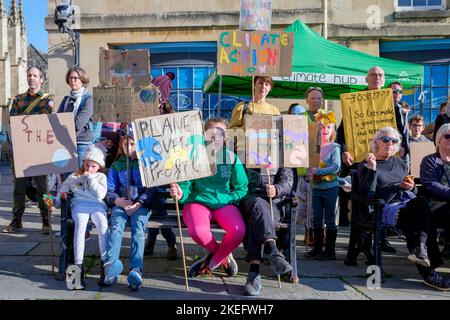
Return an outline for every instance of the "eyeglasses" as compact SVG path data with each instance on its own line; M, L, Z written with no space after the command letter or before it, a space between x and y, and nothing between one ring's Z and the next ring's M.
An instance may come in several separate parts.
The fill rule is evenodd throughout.
M450 134L445 134L443 135L444 139L449 140L450 138Z
M382 137L377 140L380 140L387 144L387 143L392 142L393 144L397 144L399 141L398 139L385 136L386 137Z
M393 89L393 91L392 89L393 93L397 93L401 94L404 92L400 89Z
M373 77L377 78L375 77L383 78L384 76L384 74L375 74L371 73L370 75L369 73L369 76Z

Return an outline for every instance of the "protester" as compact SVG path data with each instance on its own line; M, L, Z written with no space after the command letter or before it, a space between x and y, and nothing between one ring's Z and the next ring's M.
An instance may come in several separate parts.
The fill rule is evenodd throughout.
M435 125L434 129L433 140L437 146L437 141L436 136L438 131L443 124L450 123L450 105L447 101L445 108L445 112L438 115L435 120Z
M246 169L249 185L249 194L240 202L240 208L246 222L247 228L247 233L244 242L247 252L246 260L250 263L250 266L244 291L245 295L255 296L259 295L262 288L262 283L260 273L260 267L263 250L267 253L271 268L277 275L281 275L291 271L292 267L286 260L283 254L278 250L276 242L277 236L275 227L281 220L284 206L289 198L292 189L293 179L293 171L289 168L281 168L277 169L269 169L270 177L267 173L267 169ZM271 212L269 198L272 198L272 210Z
M392 82L387 86L392 89L394 106L396 117L397 129L400 133L402 137L402 144L400 150L400 156L405 162L408 166L410 165L409 144L408 116L410 109L406 103L401 100L403 96L403 87L401 83L397 82Z
M433 140L434 142L434 134L435 122L430 122L425 128L422 133L425 136L430 140ZM439 113L440 114L445 114L446 112L446 108L448 104L448 102L444 102L440 104Z
M165 102L169 101L170 92L172 87L172 83L175 78L175 74L172 72L167 72L166 74L156 77L152 79L152 84L159 88L160 95L159 99L160 105L160 114L170 113L172 112L166 112L163 110Z
M163 227L161 228L148 228L148 236L146 245L144 251L144 255L153 255L154 251L154 247L160 230L162 235L166 241L168 249L167 251L166 258L169 260L177 260L177 255L176 236L170 227ZM162 106L161 110L162 114L174 113L174 110L170 102L167 100L162 102ZM167 210L163 209L153 209L152 213L153 217L164 217L168 215ZM156 198L154 204L158 205L162 205L166 203L166 198ZM158 191L163 192L169 187L167 186L158 187Z
M209 119L205 125L206 139L215 155L216 165L216 174L209 177L194 180L171 184L170 195L184 204L183 219L193 240L198 244L206 249L209 253L205 256L190 266L189 277L195 277L201 274L209 274L222 265L227 276L235 276L238 271L238 266L231 252L240 245L245 235L245 224L236 205L248 192L248 181L244 167L237 156L226 147L226 139L227 121L223 119ZM219 244L211 232L210 224L214 220L226 233Z
M413 142L428 142L431 140L428 140L423 134L422 136L422 132L424 129L424 119L421 115L416 115L410 119L409 122L409 126L410 132L409 139L410 143Z
M450 123L441 126L436 135L436 153L424 157L421 163L420 170L420 178L424 192L430 199L429 203L433 218L437 226L445 228L445 237L446 243L441 255L448 259L450 252L450 222L450 146Z
M73 244L74 248L74 263L81 268L81 285L84 289L85 285L84 277L85 271L83 262L85 243L85 234L88 222L90 218L95 225L98 231L98 241L101 259L101 268L100 285L104 284L104 271L103 267L105 259L106 253L108 221L107 220L107 207L104 200L107 190L107 179L105 175L102 171L105 166L103 151L92 145L86 150L83 156L83 165L78 171L71 174L64 182L60 190L60 195L61 199L66 199L68 193L72 193L71 206L72 217L75 225Z
M104 266L105 270L105 284L109 285L116 281L117 277L123 271L123 265L119 258L126 222L129 221L131 230L130 272L127 279L129 289L133 291L138 291L142 283L143 258L145 241L145 232L150 213L151 204L155 197L156 188L145 188L142 183L136 151L136 144L134 138L133 133L129 131L125 131L125 135L128 135L128 150L127 147L127 137L123 136L120 141L117 159L112 165L108 173L108 189L106 197L106 201L111 210L110 224L108 242L108 247ZM127 171L129 172L129 190L130 198L127 194ZM127 168L127 154L129 158L129 171Z
M440 259L435 227L432 222L432 217L426 196L417 196L411 191L415 190L414 181L408 174L408 168L402 160L394 156L399 150L401 143L401 137L398 131L390 127L385 127L377 132L373 138L372 145L372 152L367 155L366 160L359 165L358 170L359 185L357 190L359 194L365 195L369 198L385 199L386 203L383 209L383 222L397 226L405 232L408 248L411 253L408 258L415 263L418 270L424 280L425 284L442 290L450 289L448 279L434 270L444 262Z
M309 108L308 108L307 112L311 120L314 121L314 116L318 110L322 108L324 98L324 94L322 89L319 87L311 87L306 90L305 95L306 103L307 103Z
M355 163L353 157L348 150L345 138L343 120L338 129L336 142L341 145L341 153L342 163L340 176L345 177L350 175L350 170L357 169L359 163ZM376 66L369 69L366 77L366 81L368 85L365 90L381 90L385 83L385 74L383 68ZM347 215L349 211L348 206L348 202L350 199L350 195L341 188L339 191L340 203L340 216ZM386 252L395 253L396 249L392 247L388 240L387 241L385 231L383 228L382 233L382 238L381 249ZM398 117L398 111L396 111L396 118ZM397 110L399 108L393 107Z
M64 97L58 109L57 113L66 112L70 112L73 114L75 127L78 160L80 168L83 164L83 154L92 143L93 139L93 124L92 120L93 114L93 98L90 92L86 89L89 83L89 78L86 72L82 67L74 66L69 68L64 79L70 88L70 94Z
M275 106L271 104L266 102L266 98L269 93L273 87L273 81L271 77L255 76L254 79L254 97L253 101L247 102L241 102L233 109L229 126L230 129L244 127L244 118L246 114L251 115L280 115L279 109Z
M51 114L54 110L54 96L48 93L44 93L41 89L45 76L43 72L38 67L30 67L27 71L27 78L28 88L27 92L15 96L13 100L10 112L10 116L45 114ZM13 164L14 188L14 193L13 218L10 224L1 231L5 233L12 233L16 232L22 228L22 218L25 208L25 198L27 178L19 178L15 177L14 168ZM43 198L44 194L48 193L47 175L33 177L35 182L38 195L39 207L42 220L42 234L49 234L48 207ZM13 153L15 148L19 148L22 146L13 146Z
M320 154L320 168L308 168L309 179L312 183L313 228L314 232L314 248L306 254L307 257L322 260L328 260L335 259L335 247L337 232L335 212L337 199L339 190L339 183L337 178L337 174L340 168L340 146L334 142L336 137L334 112L328 112L320 110L315 115L315 120L322 123L322 140ZM322 253L324 230L323 221L326 225L326 240L325 249Z

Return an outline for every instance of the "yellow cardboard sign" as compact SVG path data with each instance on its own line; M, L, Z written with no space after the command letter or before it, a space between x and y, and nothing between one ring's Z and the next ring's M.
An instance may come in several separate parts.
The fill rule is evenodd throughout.
M345 138L348 149L355 162L360 162L364 160L368 152L372 152L370 146L374 135L378 130L387 126L397 128L392 90L390 89L371 90L360 92L341 94L340 97L342 109Z

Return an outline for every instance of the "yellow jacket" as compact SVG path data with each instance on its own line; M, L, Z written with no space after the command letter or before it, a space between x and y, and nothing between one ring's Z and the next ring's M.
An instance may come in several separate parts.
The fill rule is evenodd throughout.
M275 106L271 104L267 103L260 103L248 102L248 107L245 114L252 115L280 115L279 109ZM233 109L229 126L230 129L244 127L244 116L243 111L244 107L247 102L241 102Z

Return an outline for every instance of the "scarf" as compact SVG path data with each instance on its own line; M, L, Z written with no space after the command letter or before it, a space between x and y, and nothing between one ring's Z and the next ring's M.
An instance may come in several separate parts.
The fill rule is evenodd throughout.
M68 106L73 103L73 107L72 112L74 116L76 116L78 112L82 98L86 91L86 87L82 87L78 90L71 90L70 95L66 101L65 107L64 110L66 112L70 112Z

